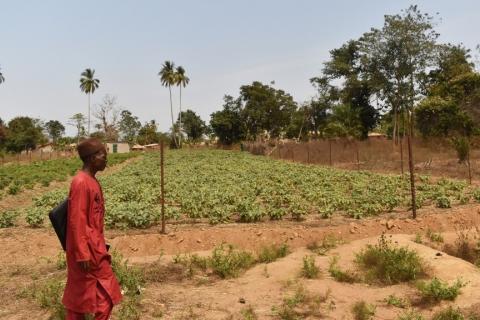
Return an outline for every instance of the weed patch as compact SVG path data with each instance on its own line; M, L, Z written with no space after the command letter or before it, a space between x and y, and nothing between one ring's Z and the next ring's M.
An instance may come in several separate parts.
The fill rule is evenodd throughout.
M301 273L303 277L310 279L318 278L320 271L320 270L317 265L316 267L315 261L315 257L310 255L309 257L308 255L303 257L303 265Z
M464 320L465 318L459 308L455 309L451 306L446 309L440 311L435 314L432 318L432 320Z
M336 256L330 260L329 270L328 268L329 273L336 281L350 283L358 282L360 280L358 276L352 271L342 271L338 265L338 257Z
M288 245L284 243L278 246L277 245L273 245L265 247L262 248L258 254L257 261L260 263L270 263L276 261L277 259L285 257L290 251L289 250Z
M460 293L460 289L464 287L466 284L460 280L456 280L451 286L435 277L430 282L426 282L422 281L417 284L418 289L425 300L431 302L438 302L444 300L448 300L453 301Z
M360 301L356 303L355 303L353 307L352 308L352 312L354 316L355 320L368 320L372 319L375 314L376 307L373 305L369 304L364 301Z
M308 249L315 253L319 255L326 255L327 252L332 249L336 248L338 245L343 243L344 242L340 239L336 238L334 235L328 234L323 239L320 243L316 242L317 241L308 244L306 249Z
M383 234L376 245L367 245L366 248L356 255L356 262L366 273L366 281L376 281L385 284L394 284L414 280L425 273L423 263L417 252L406 247L399 247L393 244L391 240L387 240Z

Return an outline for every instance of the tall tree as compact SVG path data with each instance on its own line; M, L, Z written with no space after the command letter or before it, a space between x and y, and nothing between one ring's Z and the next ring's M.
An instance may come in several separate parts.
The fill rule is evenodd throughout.
M160 140L159 135L157 132L157 125L154 119L149 122L146 122L140 129L138 133L137 142L142 145L145 145L154 143L158 143Z
M197 141L202 137L205 132L206 128L206 123L193 111L188 109L184 112L180 113L178 119L177 124L180 124L181 119L183 119L183 123L188 139L193 142Z
M398 121L397 114L406 114L406 118L408 130L408 147L413 217L416 218L416 202L413 155L411 144L413 133L413 120L414 109L417 103L426 93L427 72L434 65L437 46L436 41L439 35L433 28L433 17L427 14L421 13L416 6L410 6L408 9L397 15L386 15L382 29L373 29L369 32L364 34L360 40L361 49L364 53L363 58L370 74L374 90L386 109L393 111L395 124L394 137L396 133L396 125Z
M246 125L248 138L255 139L260 134L266 131L271 138L279 137L286 129L290 122L291 117L297 108L292 96L282 90L276 89L271 86L265 85L260 82L256 81L249 85L245 85L240 88L240 96L241 100L244 104L242 112L242 116Z
M244 123L242 119L242 111L240 98L236 99L228 95L224 97L223 110L215 112L211 114L210 126L213 132L221 144L229 145L237 142L241 140L245 137L245 132Z
M7 128L3 120L0 117L0 151L4 149L7 136Z
M81 140L79 139L85 135L85 126L86 120L84 115L80 113L76 113L78 114L74 114L69 120L68 124L74 126L77 130L77 143Z
M186 76L185 71L185 70L182 66L178 66L176 69L176 76L175 74L176 81L175 85L179 86L179 122L180 132L182 133L183 128L182 115L182 86L185 88L188 83L189 83L190 79ZM179 140L180 146L181 148L181 139L182 135L180 133Z
M94 116L99 122L96 126L97 129L103 131L105 139L110 142L114 142L118 140L118 130L119 110L117 106L116 96L111 96L107 94L104 97L102 103L98 106L93 114Z
M127 142L132 146L136 141L138 132L141 128L141 124L137 117L132 114L129 110L122 110L120 116L119 126L119 130L122 135L123 140Z
M56 144L58 139L63 136L65 132L65 128L62 123L57 120L51 120L45 123L45 128L49 136L52 140L53 144Z
M87 68L88 69L84 70L81 74L80 83L80 87L82 91L88 95L88 129L87 134L90 135L91 120L90 103L90 98L91 96L99 86L100 80L94 78L95 71L96 70Z
M0 84L4 82L5 80L4 76L3 75L1 71L0 74Z
M172 130L174 127L174 121L173 108L171 88L172 85L175 85L176 81L176 77L175 66L174 62L170 61L165 61L163 65L162 64L162 69L159 71L158 75L160 78L161 84L169 89L170 100L171 114ZM172 131L172 135L175 146L179 147L178 146L178 145L176 137L176 133Z
M9 121L8 126L8 131L6 145L6 150L14 152L19 152L23 150L35 149L37 145L42 143L46 140L43 134L43 129L39 120L28 117L17 117Z

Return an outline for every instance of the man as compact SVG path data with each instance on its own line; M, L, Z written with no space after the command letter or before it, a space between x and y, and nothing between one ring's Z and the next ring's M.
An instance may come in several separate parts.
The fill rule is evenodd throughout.
M108 320L114 304L120 303L121 297L120 287L111 267L111 257L107 252L104 234L104 200L101 188L95 177L96 172L105 170L107 159L107 151L101 142L95 139L87 139L78 145L77 150L80 157L83 162L83 167L72 180L70 190L68 202L68 213L66 246L67 268L67 282L62 302L67 310L67 320L85 320L85 314L95 314L95 320Z

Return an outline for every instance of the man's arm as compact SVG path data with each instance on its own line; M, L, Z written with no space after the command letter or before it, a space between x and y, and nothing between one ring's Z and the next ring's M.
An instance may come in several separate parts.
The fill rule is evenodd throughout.
M86 230L87 224L87 216L89 208L89 194L85 181L79 181L72 183L69 201L68 223L67 226L70 230L71 239L66 239L72 241L73 254L75 261L80 263L81 268L85 271L88 271L89 267L89 262L91 259L88 244L88 238Z

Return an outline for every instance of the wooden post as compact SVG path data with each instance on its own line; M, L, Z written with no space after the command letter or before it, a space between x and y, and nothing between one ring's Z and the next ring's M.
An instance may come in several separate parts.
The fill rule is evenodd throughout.
M410 121L409 126L408 142L409 162L410 179L411 189L411 196L412 212L412 216L414 220L416 217L416 202L415 181L414 169L413 160L412 139L413 133L413 117L410 111L409 118Z
M307 164L311 163L310 162L310 153L309 146L309 142L307 142Z
M332 166L332 141L333 140L329 139L329 165Z
M403 153L403 137L401 137L400 140L400 148L401 164L401 173L403 176L404 172L404 168Z
M43 151L44 150L40 149L40 160L43 160Z
M358 143L359 142L355 141L356 151L356 158L357 166L357 170L360 170L359 152L359 148Z
M165 203L164 182L164 142L165 141L161 140L160 147L160 159L161 179L161 208L162 222L161 233L164 234L166 233L165 228Z

